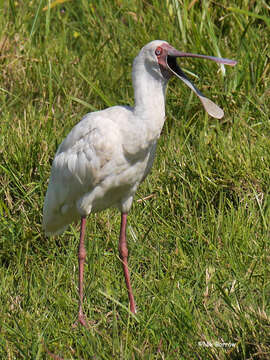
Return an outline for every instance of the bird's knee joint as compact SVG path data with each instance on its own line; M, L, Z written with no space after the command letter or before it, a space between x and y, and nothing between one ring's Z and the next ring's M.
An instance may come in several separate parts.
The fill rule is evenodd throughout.
M125 246L121 246L123 247L119 247L119 252L121 259L127 258L128 256L128 248Z

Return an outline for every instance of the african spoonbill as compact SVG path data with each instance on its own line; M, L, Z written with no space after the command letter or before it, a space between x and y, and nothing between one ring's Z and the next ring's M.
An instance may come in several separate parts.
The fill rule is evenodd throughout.
M101 111L89 113L74 127L60 145L54 158L43 210L43 226L47 235L59 234L63 232L70 223L80 219L81 223L78 255L79 267L79 304L78 321L85 326L86 322L83 310L83 280L86 251L84 242L86 219L90 214L115 206L121 213L121 222L119 242L119 252L122 263L129 299L131 312L136 314L136 308L130 281L128 266L128 250L126 238L127 215L131 207L134 195L140 183L145 179L153 164L158 139L161 133L165 118L165 96L168 80L174 75L181 79L199 98L208 114L216 118L222 118L224 114L221 108L203 95L191 82L177 64L176 58L187 57L193 57L211 60L221 64L234 66L236 61L227 59L181 52L177 50L165 41L156 40L149 43L142 48L133 63L132 78L135 97L135 103L133 108L125 106L114 106Z

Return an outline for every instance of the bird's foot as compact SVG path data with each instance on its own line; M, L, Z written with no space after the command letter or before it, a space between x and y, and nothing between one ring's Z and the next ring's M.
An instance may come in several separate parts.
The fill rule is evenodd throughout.
M79 313L78 315L78 319L77 320L72 326L72 328L75 328L80 324L86 328L89 328L89 324L87 322L85 317L83 313Z

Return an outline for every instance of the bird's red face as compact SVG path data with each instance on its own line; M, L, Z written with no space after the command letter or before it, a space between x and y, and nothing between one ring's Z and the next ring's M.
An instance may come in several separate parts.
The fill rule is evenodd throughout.
M155 54L158 60L159 65L164 68L165 68L167 67L167 63L166 59L168 55L168 45L164 43L165 44L161 44L163 45L157 47L155 51Z
M222 64L233 66L237 63L235 60L210 56L189 53L181 52L177 50L168 43L165 42L155 48L155 55L160 68L162 74L164 78L168 80L174 75L181 79L200 99L206 111L212 116L216 118L222 118L224 114L222 110L215 104L210 100L205 97L193 84L184 73L177 63L176 58L179 57L192 57L206 59Z
M155 54L157 58L162 74L166 79L168 79L174 75L174 74L169 67L167 63L167 60L169 55L169 51L170 49L174 49L175 50L173 47L166 43L163 43L155 49Z

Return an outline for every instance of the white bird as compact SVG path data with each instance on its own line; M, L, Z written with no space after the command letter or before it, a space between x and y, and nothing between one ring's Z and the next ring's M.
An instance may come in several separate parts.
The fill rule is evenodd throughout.
M145 179L153 164L158 139L161 133L165 118L165 96L168 80L174 75L180 78L200 99L205 109L212 117L219 118L223 117L223 111L215 104L204 96L190 81L176 63L176 57L194 57L212 60L218 63L234 66L237 61L221 58L180 52L165 41L156 40L149 43L143 47L133 62L132 78L135 96L135 107L121 106L114 106L101 111L89 113L75 126L60 145L53 161L49 183L45 199L43 213L43 226L47 235L59 234L63 232L69 224L81 218L80 238L78 255L79 265L79 305L78 320L82 325L87 326L83 310L83 272L86 253L84 242L86 218L91 214L113 206L121 211L121 223L119 243L119 251L122 262L129 299L131 312L135 314L136 308L131 286L128 265L128 251L126 239L126 231L127 215L131 207L135 193L140 183Z

